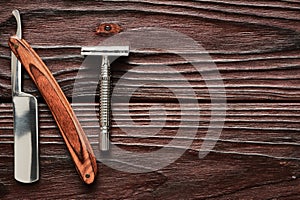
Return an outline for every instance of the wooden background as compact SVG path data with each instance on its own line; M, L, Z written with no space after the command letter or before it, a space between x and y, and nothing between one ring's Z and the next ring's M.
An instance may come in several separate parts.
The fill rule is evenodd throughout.
M300 199L300 135L300 38L300 4L299 0L259 1L233 0L165 1L161 0L79 1L12 1L0 0L0 172L0 198L7 199L67 198L88 199L262 199ZM88 186L83 184L78 176L58 130L50 113L32 82L25 73L23 90L34 95L39 99L40 147L40 182L30 185L26 185L16 182L13 177L13 126L10 75L10 53L7 43L8 37L16 32L16 23L11 14L12 9L19 9L22 15L23 29L23 37L34 46L52 72L68 98L93 95L86 91L89 84L82 85L81 92L73 94L73 84L79 68L84 59L80 54L80 46L95 45L106 39L109 35L95 35L95 29L100 23L113 22L121 25L124 31L142 27L162 27L178 31L196 40L208 51L218 67L224 81L228 103L227 117L220 139L211 153L203 159L198 159L198 152L205 136L210 118L210 101L204 81L192 67L175 56L162 53L136 52L118 60L112 65L113 85L127 71L138 65L145 66L145 71L138 71L133 74L135 79L130 80L118 94L121 98L125 94L126 88L134 86L151 75L146 68L152 63L169 65L180 72L193 84L201 110L201 119L190 116L191 121L200 121L197 136L189 150L177 161L158 171L147 173L135 174L118 171L99 163L99 174L95 184ZM165 106L167 115L166 127L156 136L145 139L137 137L128 137L113 122L112 135L112 142L129 151L152 151L171 140L170 135L177 131L180 114L177 100L169 90L148 86L135 91L130 104L130 116L124 116L122 101L114 104L113 109L117 114L113 117L122 119L122 125L126 126L132 117L137 124L144 125L149 124L149 107ZM99 107L96 97L94 103L73 103L73 107L79 112L78 116L90 136L98 133L98 120L89 116L95 115L93 109ZM172 89L178 91L185 91L178 83L173 82ZM160 122L162 116L156 115L152 120ZM84 80L89 77L79 77Z

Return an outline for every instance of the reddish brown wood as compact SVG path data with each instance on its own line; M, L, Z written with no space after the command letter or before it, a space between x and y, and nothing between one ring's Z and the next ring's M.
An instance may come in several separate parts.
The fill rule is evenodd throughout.
M111 23L103 23L98 26L97 25L96 32L97 35L108 36L119 33L122 31L123 31L123 29L119 24Z
M227 106L227 115L223 130L214 151L220 154L248 155L269 157L275 159L289 159L293 160L300 159L300 139L299 135L300 107L300 103L270 103L266 104L256 103L229 103ZM190 122L199 121L199 129L195 138L185 138L188 140L194 140L194 143L189 148L198 152L209 126L209 121L211 116L210 111L211 104L201 103L200 117L196 117L198 113L191 106L189 110L181 111L177 103L131 103L129 108L130 112L129 116L124 112L128 105L121 103L116 103L112 105L113 112L111 138L114 144L131 146L139 144L139 146L147 147L151 146L157 148L166 143L176 136L177 128L182 116L185 116ZM66 157L65 149L60 149L65 145L49 109L45 104L40 104L39 109L39 122L40 132L41 156L47 157L51 156ZM99 117L98 109L100 104L94 103L77 103L72 105L74 111L91 143L95 153L98 151ZM13 156L11 149L7 147L13 143L13 131L12 104L8 103L6 104L0 104L0 122L1 126L0 131L0 156L8 155ZM157 124L161 125L166 117L165 128L161 129L157 135L147 138L143 137L144 131L152 130L146 126L151 123L152 129L157 128ZM140 133L134 137L126 134L120 127L125 127L130 128L129 123L132 119L137 126L131 129ZM165 114L158 114L149 116L149 111L165 109ZM117 125L115 120L119 120Z
M25 40L16 38L18 37L10 37L9 44L10 48L20 61L36 85L50 109L59 128L75 164L77 170L81 178L85 183L90 184L93 182L97 173L97 166L95 157L93 151L83 130L67 99L49 70L40 58Z
M299 80L299 74L300 52L298 44L300 40L299 31L299 3L283 2L268 2L260 0L253 3L241 1L182 1L143 0L138 2L123 0L122 1L92 2L88 1L83 3L60 2L56 4L45 2L38 2L41 10L36 10L33 3L24 5L22 2L6 3L6 7L0 15L3 23L0 27L1 36L0 41L0 63L2 67L0 73L0 88L4 91L0 93L0 97L7 100L10 94L10 73L9 57L10 53L7 47L7 39L10 35L15 33L15 23L10 16L11 9L20 8L24 25L24 37L32 44L39 47L38 52L54 74L67 97L92 95L86 92L90 84L82 85L82 92L74 94L72 84L77 78L89 80L90 77L76 77L78 70L84 59L80 54L80 46L94 46L108 38L101 35L95 35L95 27L99 24L110 22L121 24L125 31L145 27L160 27L178 31L191 37L208 51L217 65L226 86L227 97L232 101L268 100L285 101L291 100L296 101L300 99ZM157 52L140 52L135 50L129 57L112 64L114 85L122 75L137 66L146 66L144 71L132 71L136 79L128 80L118 95L123 96L125 91L145 80L151 71L147 71L147 67L153 63L170 66L176 69L195 84L195 90L198 98L202 100L210 99L204 81L190 65L177 57ZM167 93L151 86L135 92L134 97L159 100L163 97L167 101L172 97L170 93ZM32 82L25 78L24 91L39 95ZM167 71L156 66L154 77ZM178 52L183 52L189 48L178 44ZM174 84L173 88L178 91L187 89ZM165 44L172 42L165 38ZM149 40L153 39L149 33Z
M243 0L216 0L180 1L168 0L68 1L6 1L2 0L0 8L0 101L6 103L0 103L0 198L7 199L33 198L86 199L228 199L264 199L292 200L300 198L300 164L299 157L300 93L299 82L300 51L299 47L300 35L299 1L295 0L272 1L266 0L247 1ZM25 72L23 90L38 97L40 112L41 181L34 185L21 185L13 180L13 135L10 75L10 51L7 45L7 40L15 31L15 21L11 15L11 11L17 8L21 11L24 37L32 44L49 68L68 98L95 95L87 90L92 83L89 76L76 76L84 59L80 54L81 46L94 46L107 39L106 35L95 35L95 27L102 23L111 22L122 25L124 31L146 27L163 27L188 35L201 45L209 52L217 66L225 84L227 96L229 101L225 125L220 138L212 152L205 159L199 160L197 154L207 130L210 118L210 105L205 82L189 64L178 57L163 52L143 51L136 51L128 57L119 59L112 64L113 88L123 74L131 70L132 79L127 80L116 95L121 99L129 88L137 86L143 81L163 73L167 76L173 76L158 65L168 65L175 69L190 81L197 95L201 109L201 118L194 117L192 110L183 113L192 121L199 120L199 129L193 144L187 152L176 162L156 172L139 174L132 174L114 170L99 163L101 174L93 185L85 186L81 183L76 174L70 156L48 107L42 103L43 99L31 80ZM167 127L154 137L146 138L138 137L129 137L112 121L112 142L129 151L140 152L156 149L167 143L176 130L181 117L175 98L169 90L159 88L154 85L148 85L134 92L135 101L130 102L130 116L124 115L124 106L122 102L113 105L115 119L123 121L120 125L129 127L129 122L132 118L140 126L150 124L149 113L150 107L158 108L161 103L167 108ZM94 147L97 147L98 119L91 108L98 110L98 103L73 104L76 114ZM182 94L189 88L183 88L176 81L169 86ZM82 81L78 92L73 93L73 82L78 79ZM165 116L157 115L152 118L154 125L162 122ZM178 53L190 49L178 44ZM134 70L134 66L143 66L145 70ZM133 129L143 134L143 128ZM166 38L165 43L171 42Z

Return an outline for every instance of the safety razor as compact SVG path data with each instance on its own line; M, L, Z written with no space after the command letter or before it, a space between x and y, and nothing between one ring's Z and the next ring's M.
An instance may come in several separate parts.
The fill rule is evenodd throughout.
M111 102L111 79L110 66L110 62L109 58L113 56L115 57L124 56L129 56L129 46L94 46L92 47L82 47L81 52L82 55L91 56L102 56L101 70L99 80L100 78L100 111L99 109L100 115L100 124L99 147L101 151L109 151L110 141L109 143L110 128Z

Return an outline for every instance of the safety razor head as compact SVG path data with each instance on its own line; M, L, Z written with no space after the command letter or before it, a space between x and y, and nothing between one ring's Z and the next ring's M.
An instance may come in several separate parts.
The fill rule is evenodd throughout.
M97 56L95 55L102 56L128 56L129 54L129 46L89 46L86 47L82 47L81 52L82 55L92 55Z

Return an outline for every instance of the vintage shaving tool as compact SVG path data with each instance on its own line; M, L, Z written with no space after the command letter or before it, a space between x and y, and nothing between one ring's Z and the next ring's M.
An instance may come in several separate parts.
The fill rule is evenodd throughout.
M129 56L129 46L95 46L93 47L82 47L81 54L89 56L102 56L102 60L100 78L100 131L99 142L100 146L99 147L101 151L109 151L109 146L110 118L110 106L111 108L110 99L111 94L110 65L109 56Z
M14 176L17 181L24 183L31 183L37 181L39 178L39 168L38 145L38 110L37 101L35 97L29 94L25 93L21 91L21 63L17 60L16 56L12 52L11 58L11 62L12 78L11 76L12 86L13 112L14 114ZM21 22L20 15L18 10L14 10L12 13L16 19L17 23L17 30L16 37L20 38L22 37L21 28Z
M13 52L21 62L28 73L36 85L52 113L73 160L77 170L81 178L85 183L90 184L94 181L97 171L97 165L95 156L88 140L85 134L66 97L55 79L47 67L36 53L26 41L15 36L12 36L9 40L9 46Z

